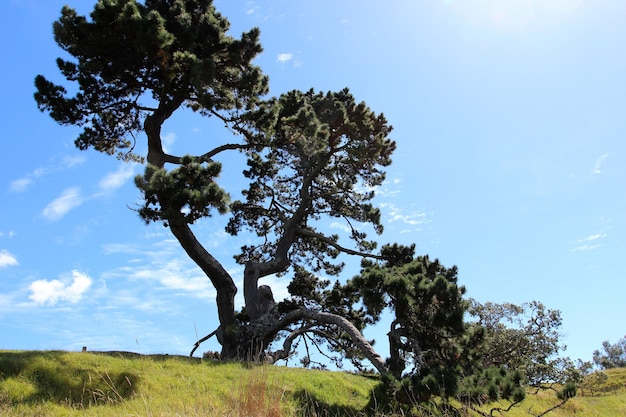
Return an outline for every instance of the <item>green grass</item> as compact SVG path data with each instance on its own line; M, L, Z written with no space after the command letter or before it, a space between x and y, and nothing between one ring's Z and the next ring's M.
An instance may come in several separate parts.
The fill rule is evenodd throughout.
M75 353L55 351L38 352L20 351L0 351L0 416L31 416L35 415L78 416L284 416L298 415L304 405L303 398L322 409L355 415L366 406L377 381L345 373L266 366L252 366L236 363L221 363L163 355L142 356L130 353Z
M236 363L221 363L163 355L144 356L130 353L75 353L56 351L0 351L0 416L221 416L244 417L337 416L364 416L373 403L372 392L378 383L375 379L339 372L321 371L269 366L253 366ZM608 378L595 388L593 395L578 396L550 415L556 417L576 415L580 417L603 416L626 416L626 368L607 372ZM537 413L556 403L554 395L533 396L507 414L512 417L527 416L529 407Z

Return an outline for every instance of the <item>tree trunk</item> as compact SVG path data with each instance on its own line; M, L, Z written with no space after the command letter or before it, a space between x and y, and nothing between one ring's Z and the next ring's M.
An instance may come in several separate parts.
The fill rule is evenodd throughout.
M239 356L240 339L241 329L235 313L235 297L237 289L231 276L215 258L200 244L184 219L179 213L173 213L166 207L161 207L164 213L169 213L167 221L172 232L188 255L201 269L211 281L217 292L216 299L220 329L217 333L219 342L222 346L222 358L231 359ZM160 135L162 123L168 117L156 113L147 117L144 123L144 128L148 138L148 163L163 169L167 158L162 147Z
M239 337L241 330L235 314L235 297L237 289L230 275L222 266L197 240L187 224L181 221L169 221L172 232L188 255L203 271L210 279L217 292L216 300L221 331L218 338L222 346L222 358L231 359L238 357Z

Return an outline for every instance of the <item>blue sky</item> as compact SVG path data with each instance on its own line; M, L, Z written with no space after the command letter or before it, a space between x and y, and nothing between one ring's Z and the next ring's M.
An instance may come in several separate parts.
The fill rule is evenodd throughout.
M460 281L478 301L523 303L534 299L562 312L567 355L588 360L604 339L614 342L626 334L626 265L626 105L625 2L609 0L431 0L378 2L368 1L219 1L215 4L231 21L234 35L258 25L265 51L256 61L270 77L271 95L295 89L339 90L347 85L355 96L389 119L399 148L375 203L383 210L384 242L416 243L418 252L459 267ZM166 228L156 225L146 226L132 210L140 197L131 180L142 169L90 151L80 152L72 146L77 129L58 126L46 115L39 112L32 97L34 76L40 73L60 82L54 59L60 55L50 30L65 1L5 0L0 20L3 57L0 111L3 155L0 176L0 349L130 350L142 353L188 353L193 342L216 328L214 292L207 278L186 258ZM182 112L164 126L164 142L170 151L180 154L206 149L229 134L201 116ZM231 257L242 242L225 235L223 218L197 224L198 235L238 280L243 272ZM240 158L225 160L224 186L235 196L242 187ZM69 3L83 14L91 12L92 1L78 0ZM275 294L284 294L284 281L269 279ZM368 337L381 338L385 330L369 332ZM218 348L207 342L200 351Z

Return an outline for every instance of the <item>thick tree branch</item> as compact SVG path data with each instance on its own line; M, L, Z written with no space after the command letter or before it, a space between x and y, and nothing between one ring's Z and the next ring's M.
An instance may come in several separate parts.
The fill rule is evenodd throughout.
M332 153L329 153L319 158L315 167L303 179L299 194L300 194L300 204L291 217L284 223L283 232L277 244L273 259L269 261L260 263L254 262L247 262L244 273L244 297L246 305L246 310L253 321L259 317L258 304L258 282L259 278L284 271L288 268L289 264L288 252L293 245L297 237L298 227L306 218L309 214L311 203L312 201L309 190L313 182L325 167Z
M312 320L316 322L335 326L346 332L355 345L378 371L382 374L387 374L388 372L384 361L358 329L348 320L344 317L329 313L321 312L303 308L288 313L275 323L272 329L267 333L277 332L298 321L303 319ZM287 352L284 345L282 351ZM298 337L296 334L293 338Z
M293 341L307 332L313 327L313 325L309 325L298 329L290 333L284 340L282 349L270 353L273 364L279 360L283 360L288 358L291 354L291 348L293 344Z
M226 144L218 147L204 154L197 156L191 157L196 161L201 163L204 162L211 162L213 157L219 153L228 150L245 150L254 148L256 146L244 144ZM169 163L179 165L182 163L182 157L167 154L163 153L162 157L164 163Z
M237 326L237 321L235 315L235 310L234 299L237 289L231 276L215 258L202 246L186 223L181 219L176 220L170 219L169 225L172 232L188 255L202 270L209 278L217 291L216 303L217 302L219 320L222 327L227 330L231 326Z
M357 251L352 249L346 248L340 245L336 242L324 235L306 229L298 228L296 233L301 236L306 237L313 238L321 241L328 245L333 247L341 252L346 254L353 255L381 260L385 259L383 256L364 252Z

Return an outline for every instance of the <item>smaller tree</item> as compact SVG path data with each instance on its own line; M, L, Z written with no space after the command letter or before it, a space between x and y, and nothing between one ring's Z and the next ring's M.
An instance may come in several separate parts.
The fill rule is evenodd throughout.
M548 309L540 302L534 301L520 305L509 303L498 304L489 302L481 304L472 299L469 314L477 319L476 325L485 328L485 349L481 361L484 368L504 366L509 369L521 371L531 386L537 386L545 382L565 382L568 374L566 370L572 365L570 360L559 357L559 353L567 347L560 342L561 335L559 331L562 324L561 311Z
M467 376L462 382L459 399L476 413L486 416L507 412L524 400L527 386L535 387L534 394L546 390L555 391L557 402L535 416L542 416L562 406L576 395L576 384L583 376L570 359L558 355L566 348L560 341L561 335L559 331L562 321L560 311L547 309L541 302L534 301L520 305L509 303L498 304L490 302L483 304L471 299L469 312L476 320L473 324L484 331L484 344L482 345L479 371ZM472 404L496 401L500 399L512 401L507 408L495 407L488 414L477 408Z
M602 342L602 351L596 349L593 353L593 363L602 369L606 369L622 367L626 367L626 336L612 345L607 341Z

